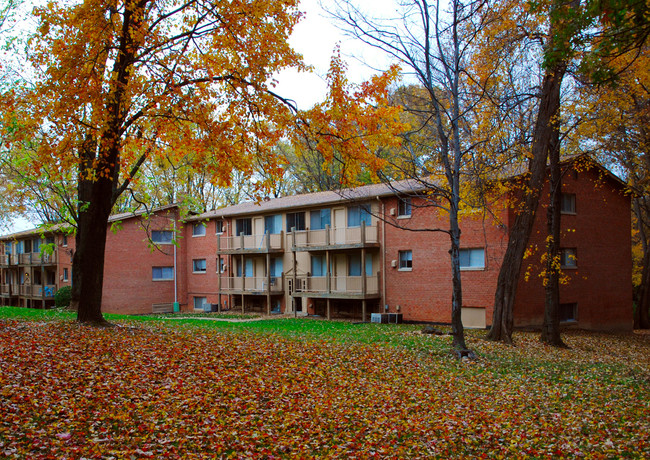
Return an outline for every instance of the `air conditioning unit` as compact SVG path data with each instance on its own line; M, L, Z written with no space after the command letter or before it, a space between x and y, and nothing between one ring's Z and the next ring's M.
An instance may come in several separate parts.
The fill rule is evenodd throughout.
M392 260L391 263L391 267L396 268L397 266L397 260Z
M386 323L388 322L388 318L387 314L377 313L371 313L371 323Z
M391 216L395 216L396 212L396 209L394 208L390 208L389 213Z

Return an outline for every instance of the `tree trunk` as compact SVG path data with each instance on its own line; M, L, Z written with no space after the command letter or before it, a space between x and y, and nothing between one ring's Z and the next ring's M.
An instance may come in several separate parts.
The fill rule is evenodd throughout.
M522 263L534 222L542 188L546 174L546 163L554 136L554 129L553 121L559 113L561 84L566 71L566 56L557 56L546 69L540 93L540 101L533 136L531 158L529 162L529 175L527 183L522 185L525 198L524 207L517 212L514 223L510 230L510 237L498 278L491 329L486 337L491 340L512 344L513 320L513 311ZM554 37L558 29L562 27L561 20L555 13L557 6L551 9L549 37ZM553 54L554 40L550 38L546 46L545 54Z
M635 328L644 329L650 329L650 320L649 316L650 304L650 251L646 245L646 250L644 254L643 261L641 284L637 298L635 316Z
M560 105L560 88L564 73L564 65L557 65L546 71L542 87L540 101L533 139L532 150L532 157L529 162L529 175L527 183L523 186L525 198L524 207L516 214L514 223L510 230L510 237L498 278L491 328L487 336L491 340L512 343L513 319L513 312L519 278L524 255L533 226L546 173L546 163L553 132L552 121L559 111Z
M451 247L450 251L452 271L452 314L451 321L452 327L453 347L459 353L459 357L467 356L471 357L466 345L461 315L462 311L462 290L460 266L459 254L460 232L457 217L457 212L450 212L450 225L451 229L450 233Z
M559 125L554 121L555 130L549 152L550 167L549 205L547 211L547 228L548 234L547 239L545 289L545 307L541 338L543 343L559 347L566 347L561 338L560 331L560 309L559 280L561 269L560 243L561 199L561 170L559 162Z
M101 178L89 184L92 191L90 204L80 212L78 225L79 243L75 253L78 263L79 303L77 321L103 325L107 324L101 312L101 303L103 290L104 266L105 251L108 221L112 207L112 180L105 178Z

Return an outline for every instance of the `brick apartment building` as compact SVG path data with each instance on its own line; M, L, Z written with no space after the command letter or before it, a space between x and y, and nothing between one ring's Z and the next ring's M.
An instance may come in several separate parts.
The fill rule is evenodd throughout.
M376 184L338 192L324 192L278 198L256 203L244 203L179 220L178 208L171 206L159 209L152 215L126 214L112 217L111 224L121 228L109 234L106 252L103 308L105 312L142 314L172 310L175 303L184 311L217 309L367 319L372 312L400 313L405 321L450 321L451 285L449 238L445 233L421 230L447 227L447 217L431 207L424 207L420 191L409 180L391 185ZM586 170L573 170L564 176L562 207L562 263L567 282L561 286L562 321L589 329L632 329L630 200L622 183L598 164ZM74 240L53 229L50 233L24 232L3 237L0 263L1 303L35 307L50 305L56 288L69 283ZM463 319L465 326L484 327L490 324L497 278L508 240L508 230L514 220L514 210L503 200L481 216L462 220L461 263L463 290ZM514 313L516 326L534 326L542 323L544 302L540 257L545 241L545 204L541 203L530 244L532 254L523 264L528 276L521 279ZM41 256L38 240L54 242L55 249L51 256ZM178 244L173 245L174 232L178 232Z

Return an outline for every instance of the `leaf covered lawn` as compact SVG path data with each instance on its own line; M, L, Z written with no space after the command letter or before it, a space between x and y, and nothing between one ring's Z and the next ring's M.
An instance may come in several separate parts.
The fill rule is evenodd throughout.
M1 319L0 324L0 458L374 458L456 458L460 457L517 458L584 457L591 458L650 457L650 342L643 336L615 336L574 333L565 337L571 350L554 350L538 344L535 334L517 334L518 348L489 343L470 333L469 343L481 356L474 363L458 362L439 350L448 346L449 336L418 336L412 327L383 326L387 339L368 342L324 336L300 338L228 328L191 326L168 322L121 322L117 328L97 329L62 320L44 321Z

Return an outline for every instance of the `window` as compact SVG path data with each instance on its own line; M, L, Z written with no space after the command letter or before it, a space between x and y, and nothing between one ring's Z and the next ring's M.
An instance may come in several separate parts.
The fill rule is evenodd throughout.
M253 260L249 258L250 259L244 259L244 268L245 266L244 273L245 277L253 277L254 273ZM236 276L241 278L242 274L242 270L241 259L237 259L237 267Z
M12 244L11 242L7 242L6 244L5 242L5 254L12 254Z
M204 224L205 223L199 222L193 224L192 236L194 237L201 236L205 236L206 232L206 228Z
M264 221L265 219L265 233L270 234L277 234L281 233L282 229L282 220L280 215L272 215L270 216L265 216Z
M217 274L218 273L225 273L225 259L221 257L220 257L216 259Z
M63 235L62 238L62 245L63 247L67 247L68 245L68 237L67 235Z
M206 271L206 259L195 259L191 262L193 262L193 272L196 273L205 273Z
M481 269L485 268L485 263L484 248L476 248L472 249L459 249L460 269Z
M207 298L205 297L195 297L193 298L194 308L196 310L203 310L205 311L207 306L209 305L207 302Z
M566 214L576 214L576 194L569 194L561 193L561 213Z
M278 257L270 259L270 276L273 277L281 277L283 270L283 262L282 258Z
M216 234L220 234L224 233L224 221L222 220L217 220L216 222L215 220Z
M171 244L173 240L173 232L168 230L153 230L151 237L152 242L156 244Z
M322 277L327 275L326 257L323 255L313 255L311 259L311 266L312 276L317 277Z
M287 213L286 218L287 227L287 231L291 231L294 227L296 231L301 231L306 229L305 222L305 212L298 212L294 213Z
M311 211L310 216L310 230L321 230L331 225L331 216L330 209L322 209L317 211Z
M236 236L245 235L252 235L252 222L251 218L242 218L236 220Z
M577 321L577 303L560 303L560 310L559 314L561 323L562 322Z
M403 197L405 198L400 198L398 204L398 217L410 217L412 212L411 205L411 198L409 197Z
M169 280L173 280L174 276L173 267L152 267L152 280L156 281Z
M361 258L360 254L349 255L348 264L348 276L361 276ZM372 276L372 254L366 254L365 270L366 276Z
M576 248L562 248L560 253L561 263L561 268L577 268L577 263Z
M360 206L352 206L348 208L348 227L359 227L361 224L361 222L365 222L366 226L371 225L371 217L368 205L364 205Z
M412 251L410 250L407 250L403 251L399 251L399 269L402 270L411 270L412 268Z
M33 242L33 247L32 249L34 253L36 253L40 252L41 240L39 239L34 239Z
M27 254L32 252L32 247L31 240L25 240L21 243L23 243L23 253Z
M63 268L63 280L64 282L68 282L69 280L69 272L68 268Z

